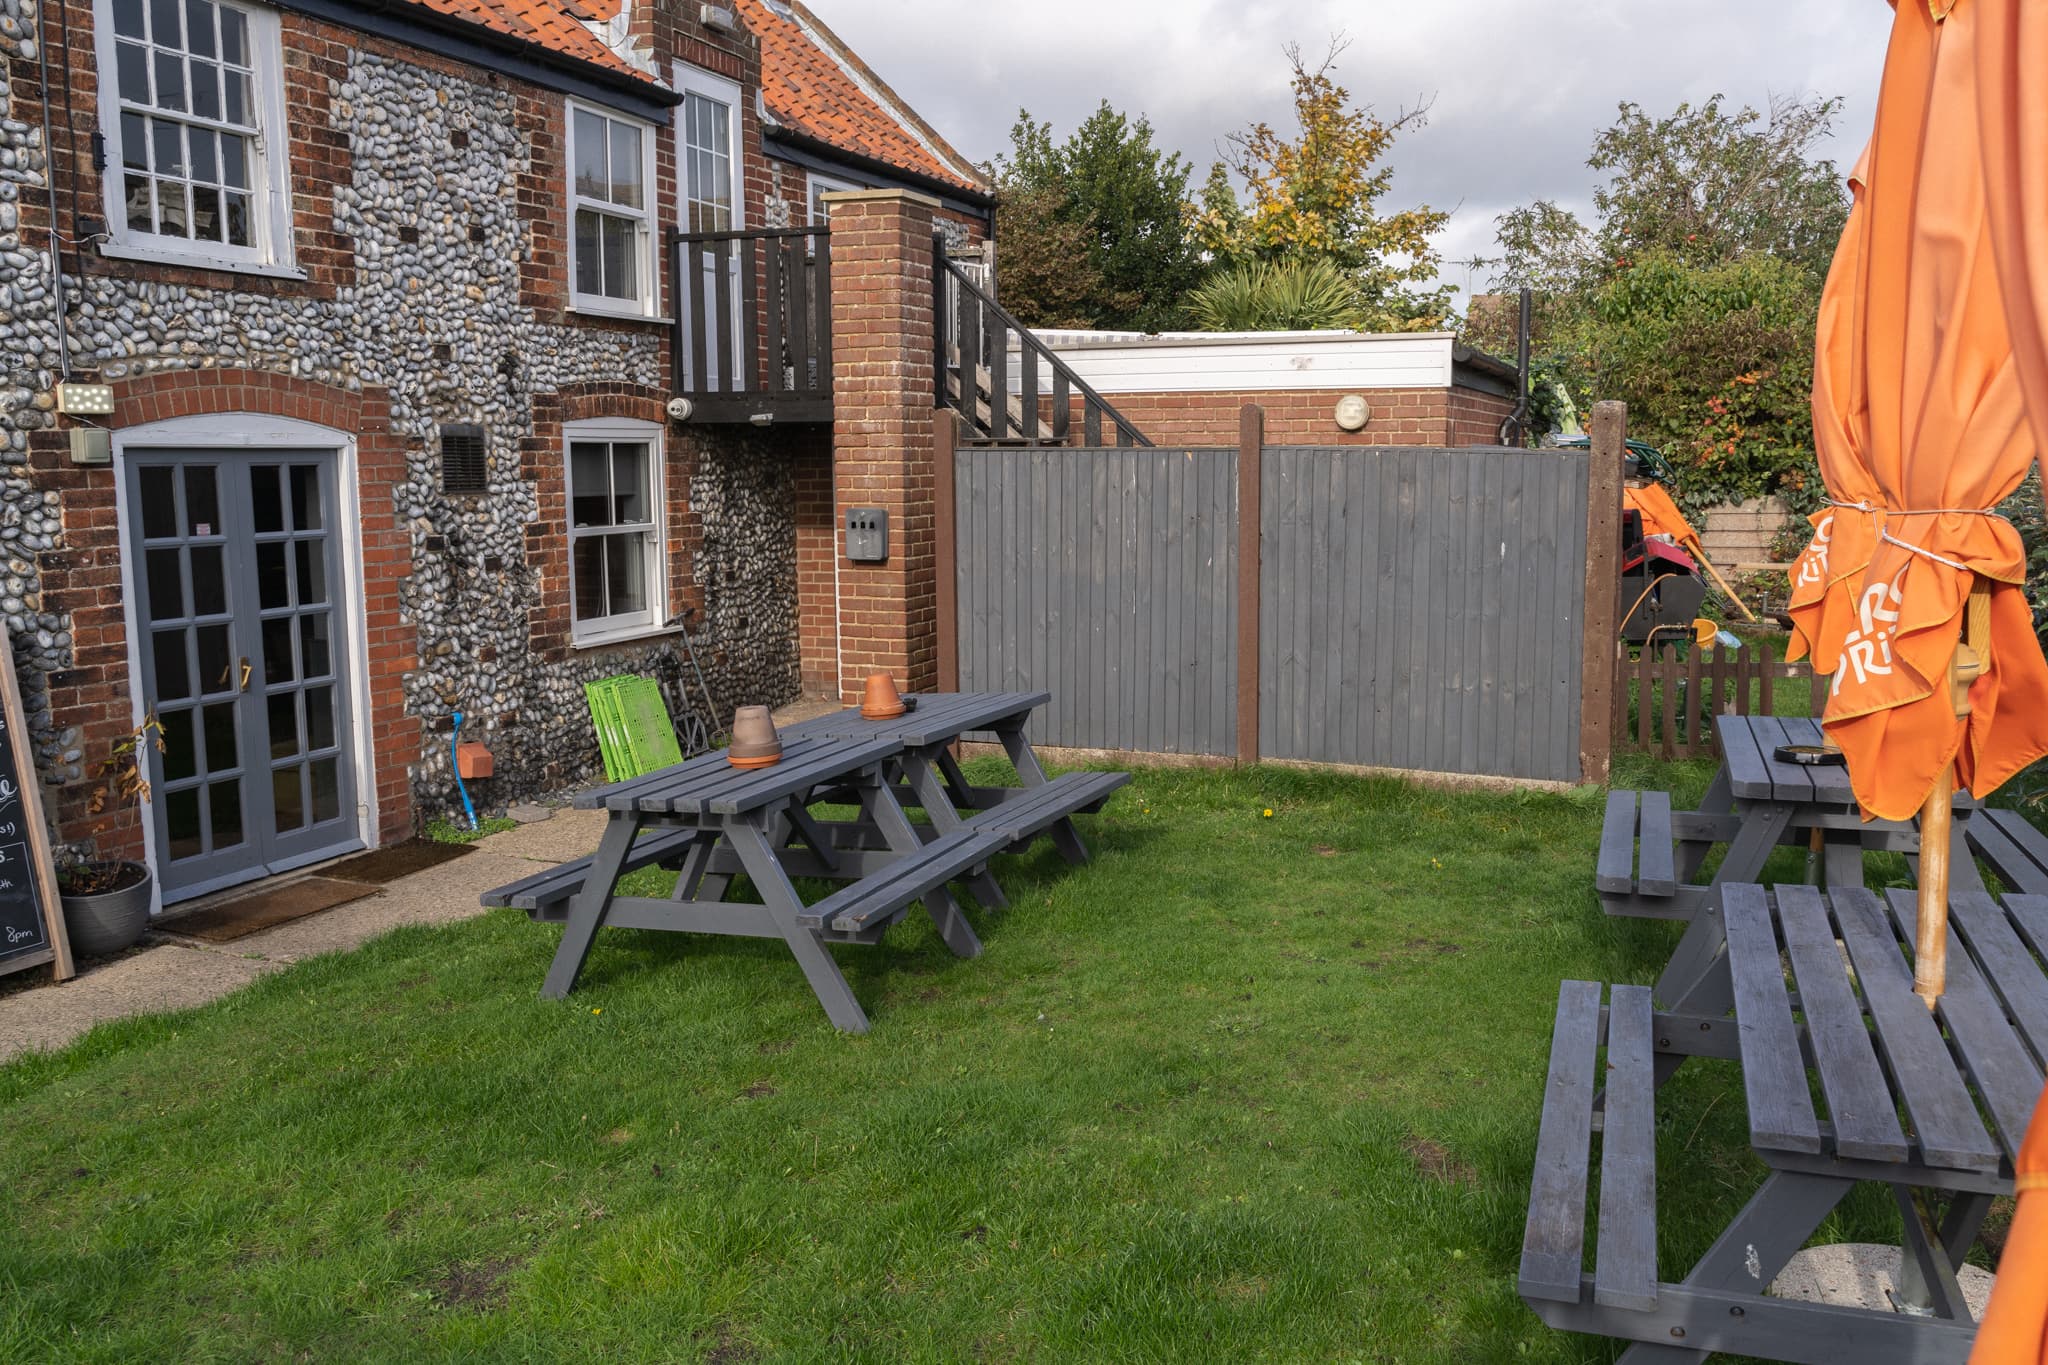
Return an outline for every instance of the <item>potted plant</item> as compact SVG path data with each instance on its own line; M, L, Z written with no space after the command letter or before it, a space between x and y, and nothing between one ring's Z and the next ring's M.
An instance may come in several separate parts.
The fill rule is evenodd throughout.
M150 789L139 759L145 742L164 750L161 726L152 713L132 732L113 743L94 771L95 788L88 801L87 814L98 819L83 849L73 845L55 871L67 935L75 955L102 957L133 945L147 928L153 896L152 876L142 863L100 856L96 841L113 827L112 809L147 798Z

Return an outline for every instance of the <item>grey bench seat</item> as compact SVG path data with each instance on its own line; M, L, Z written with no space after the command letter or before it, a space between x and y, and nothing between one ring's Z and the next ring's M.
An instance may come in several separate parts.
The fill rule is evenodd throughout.
M1707 888L1684 885L1677 876L1675 840L1679 833L1697 833L1684 827L1710 818L1687 815L1674 818L1668 791L1610 791L1603 821L1595 878L1596 889L1608 914L1644 917L1690 919L1707 893Z
M1128 772L1069 772L1038 787L1021 789L1017 794L969 817L963 824L972 828L995 831L1006 836L1011 845L1027 842L1047 828L1075 814L1091 814L1099 811L1111 795L1131 780Z
M511 907L525 910L537 922L561 922L567 919L568 904L581 889L594 859L593 855L567 862L528 877L484 892L480 903L489 908ZM691 828L645 830L631 847L622 871L632 871L683 854L704 832Z
M920 849L806 907L796 918L802 927L852 934L879 932L925 896L984 863L1008 846L1009 837L1001 831L962 826L924 844Z
M1601 987L1595 983L1565 980L1560 989L1517 1290L1540 1313L1542 1303L1582 1305L1590 1288L1592 1303L1604 1308L1651 1312L1658 1304L1654 1127L1653 1006L1648 987L1612 986L1610 1009L1601 1010ZM1600 1133L1595 1264L1589 1279L1583 1265L1588 1192L1594 1171L1594 1133Z
M1967 838L1976 856L1983 860L2011 892L2033 895L2048 895L2048 838L2018 811L1981 807L1970 814L1967 824Z

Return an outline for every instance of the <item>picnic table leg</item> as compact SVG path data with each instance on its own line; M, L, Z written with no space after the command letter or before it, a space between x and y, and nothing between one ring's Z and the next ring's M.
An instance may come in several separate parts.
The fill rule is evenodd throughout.
M1675 845L1676 880L1682 886L1690 882L1699 870L1712 847L1712 841L1694 840L1680 840ZM1716 815L1732 813L1733 805L1728 769L1724 763L1718 770L1697 809L1699 815Z
M636 813L609 817L599 847L580 890L572 900L560 944L545 979L541 993L543 999L564 999L573 987L611 903L620 870L643 824L640 816Z
M869 1028L868 1019L825 944L796 921L802 905L764 830L757 824L741 820L726 825L726 835L763 900L765 909L798 963L832 1024L844 1032L865 1033Z
M997 731L998 737L1026 789L1047 785L1049 780L1024 734L1021 723ZM1089 855L1070 817L1062 817L1049 828L1055 846L1069 864L1077 866L1088 862Z
M1900 1184L1892 1187L1903 1217L1901 1274L1893 1296L1899 1306L1910 1311L1932 1311L1936 1317L1967 1320L1968 1308L1956 1278L1956 1269L1963 1261L1989 1209L1992 1196L1970 1192L1956 1194L1937 1226L1927 1205L1925 1193Z
M1823 880L1829 890L1848 888L1860 889L1866 886L1863 839L1857 832L1833 832L1826 837L1823 847Z
M1768 858L1789 825L1793 810L1788 804L1771 802L1752 804L1714 877L1701 908L1695 915L1655 987L1655 998L1660 1002L1676 1002L1688 994L1715 964L1725 943L1718 892L1723 883L1757 881Z
M925 753L907 752L902 759L902 769L909 784L930 816L934 827L943 833L958 827L963 822L954 807L952 798ZM969 871L968 880L978 902L986 908L1008 909L1007 898L985 863L984 864Z
M915 854L925 844L905 813L892 781L878 776L863 788L863 806L869 811L891 849L900 854ZM925 894L921 902L947 946L957 957L970 958L980 955L981 944L950 892L942 885Z
M955 756L951 745L940 747L937 754L937 764L946 787L958 809L972 809L975 798L972 793L972 784L968 781Z
M721 838L716 831L705 830L691 845L684 857L675 888L674 900L721 901L731 881L730 875L715 874L708 871Z
M1771 1173L1746 1206L1681 1283L1687 1287L1727 1291L1750 1291L1761 1296L1794 1253L1800 1250L1856 1182L1849 1179L1778 1170ZM1619 1357L1620 1365L1696 1365L1709 1359L1709 1352L1637 1342Z

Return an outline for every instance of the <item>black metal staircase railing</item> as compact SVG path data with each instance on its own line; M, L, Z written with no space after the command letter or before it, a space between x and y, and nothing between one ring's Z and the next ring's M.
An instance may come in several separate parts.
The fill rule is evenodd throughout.
M937 403L958 413L971 439L1022 444L1069 444L1074 397L1082 399L1082 445L1102 446L1106 421L1118 447L1150 447L1153 443L1103 397L1097 393L1028 328L1014 318L947 256L942 242L936 245L934 324ZM1017 372L1013 379L1011 369L1011 337L1016 337Z

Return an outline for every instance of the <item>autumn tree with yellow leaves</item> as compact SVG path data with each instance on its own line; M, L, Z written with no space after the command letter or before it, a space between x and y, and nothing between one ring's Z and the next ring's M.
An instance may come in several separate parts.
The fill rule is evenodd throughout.
M1358 323L1370 330L1433 330L1445 327L1451 318L1451 289L1435 284L1440 260L1433 239L1450 215L1424 206L1383 214L1378 207L1391 191L1393 170L1383 162L1399 133L1426 122L1426 103L1383 120L1370 105L1354 105L1349 91L1335 80L1335 62L1347 44L1340 38L1312 69L1297 46L1288 47L1296 128L1290 136L1262 122L1229 137L1227 157L1213 167L1192 222L1195 240L1223 270L1251 273L1258 264L1323 260L1337 267L1356 284ZM1245 188L1242 198L1232 183L1232 172Z

